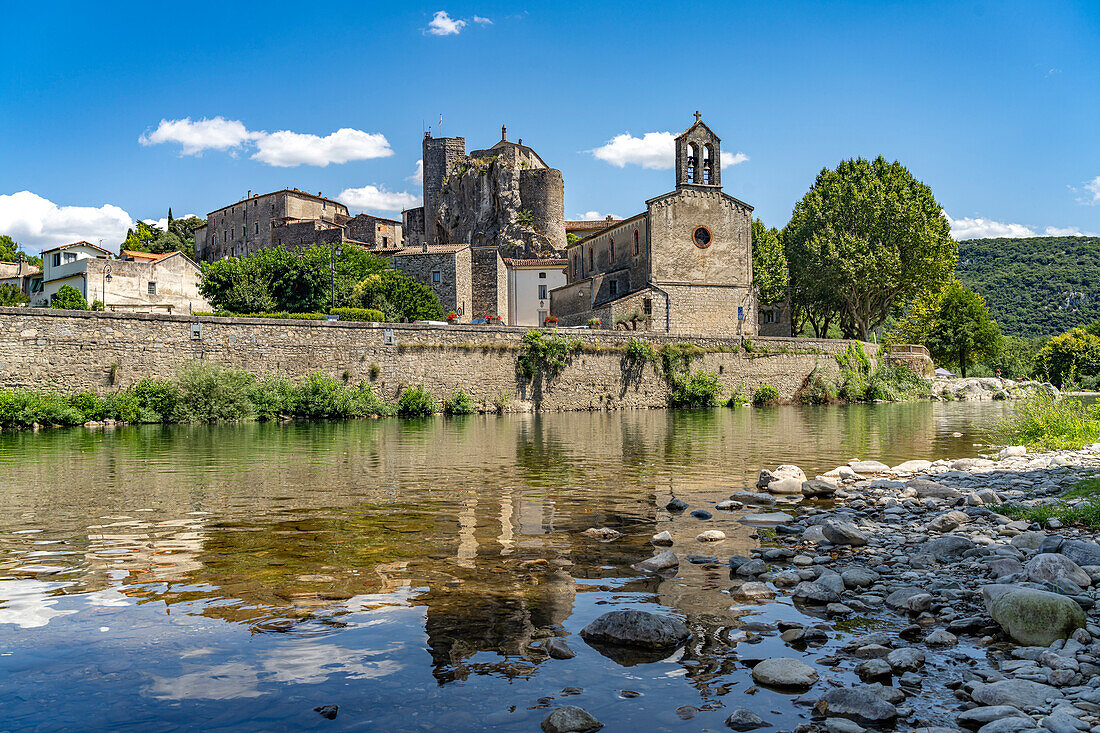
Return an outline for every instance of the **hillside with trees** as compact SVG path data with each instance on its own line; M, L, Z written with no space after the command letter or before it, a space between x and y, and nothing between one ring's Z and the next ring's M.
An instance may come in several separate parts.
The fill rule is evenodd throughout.
M982 296L1003 333L1023 337L1056 335L1100 318L1100 237L1064 237L1004 238L967 240L959 243L957 274L959 280Z

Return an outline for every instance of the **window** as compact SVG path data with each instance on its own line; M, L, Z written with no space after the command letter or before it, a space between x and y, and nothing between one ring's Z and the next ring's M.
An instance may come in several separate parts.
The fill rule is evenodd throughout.
M764 311L764 324L770 324L775 322L775 316L774 311L769 309Z
M388 246L388 238L384 236L383 238L382 236L382 247L384 248Z
M547 299L547 284L539 284L538 289L538 299Z
M61 254L56 252L53 256L53 260L52 265L55 267L60 266L61 262Z
M546 273L544 272L539 272L538 277L541 279L545 279L546 277Z
M441 278L440 271L432 271L432 283L437 284L441 282Z
M614 238L609 236L609 263L612 264L615 262L615 257Z
M64 263L70 263L76 261L77 257L76 253L66 252L64 254Z
M696 156L694 144L687 144L687 161L686 178L688 182L694 182L696 165Z
M643 301L643 308L644 314L648 316L652 314L652 298L645 298Z
M157 290L156 283L154 282L148 282L147 286L147 290L148 294L156 294Z
M255 230L254 228L254 233L258 234L258 222L254 224Z
M633 231L633 255L638 256L640 252L640 243L639 232L636 227Z
M594 270L594 249L590 244L589 251L589 268L590 272Z
M618 289L618 282L613 280L609 284L609 291L610 295L617 295Z
M212 246L216 246L217 242L216 234L214 235L212 235L212 240L211 242Z
M710 245L712 237L708 228L704 226L697 226L693 233L693 241L696 246L702 249L704 249Z

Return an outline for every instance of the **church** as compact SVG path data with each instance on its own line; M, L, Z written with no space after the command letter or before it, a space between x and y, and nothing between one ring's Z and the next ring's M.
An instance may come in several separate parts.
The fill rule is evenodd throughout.
M645 201L645 210L566 246L567 284L550 291L550 311L562 326L578 326L599 318L603 329L626 323L628 328L671 334L756 335L757 317L753 282L751 228L753 207L721 191L721 140L701 119L697 111L695 123L675 139L675 190Z

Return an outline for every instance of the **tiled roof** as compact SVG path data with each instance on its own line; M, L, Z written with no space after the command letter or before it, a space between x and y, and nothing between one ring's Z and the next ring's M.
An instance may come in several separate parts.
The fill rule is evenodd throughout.
M434 244L417 246L405 247L398 249L392 251L394 255L439 254L456 253L471 246L470 245L461 243L457 244Z
M509 265L515 267L543 267L547 268L568 267L568 260L564 258L526 259L508 258L504 258L504 262Z
M602 229L622 221L622 219L613 219L609 222L604 218L599 220L567 220L564 222L566 230Z
M122 258L127 258L135 260L152 261L157 261L165 258L175 253L173 252L163 253L159 254L147 252L123 250L119 253Z
M58 246L47 250L43 250L42 254L64 250L76 246L87 246L112 256L115 253L86 241L81 241L72 243Z

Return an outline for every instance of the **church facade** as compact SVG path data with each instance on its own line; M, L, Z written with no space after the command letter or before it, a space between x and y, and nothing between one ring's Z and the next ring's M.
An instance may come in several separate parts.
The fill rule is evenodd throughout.
M589 319L598 318L606 329L623 323L628 328L674 334L756 335L757 317L753 285L751 229L753 207L721 191L721 140L697 116L696 122L675 140L675 190L647 201L644 212L615 222L607 228L566 246L567 285L551 291L550 311L562 325L584 325Z

